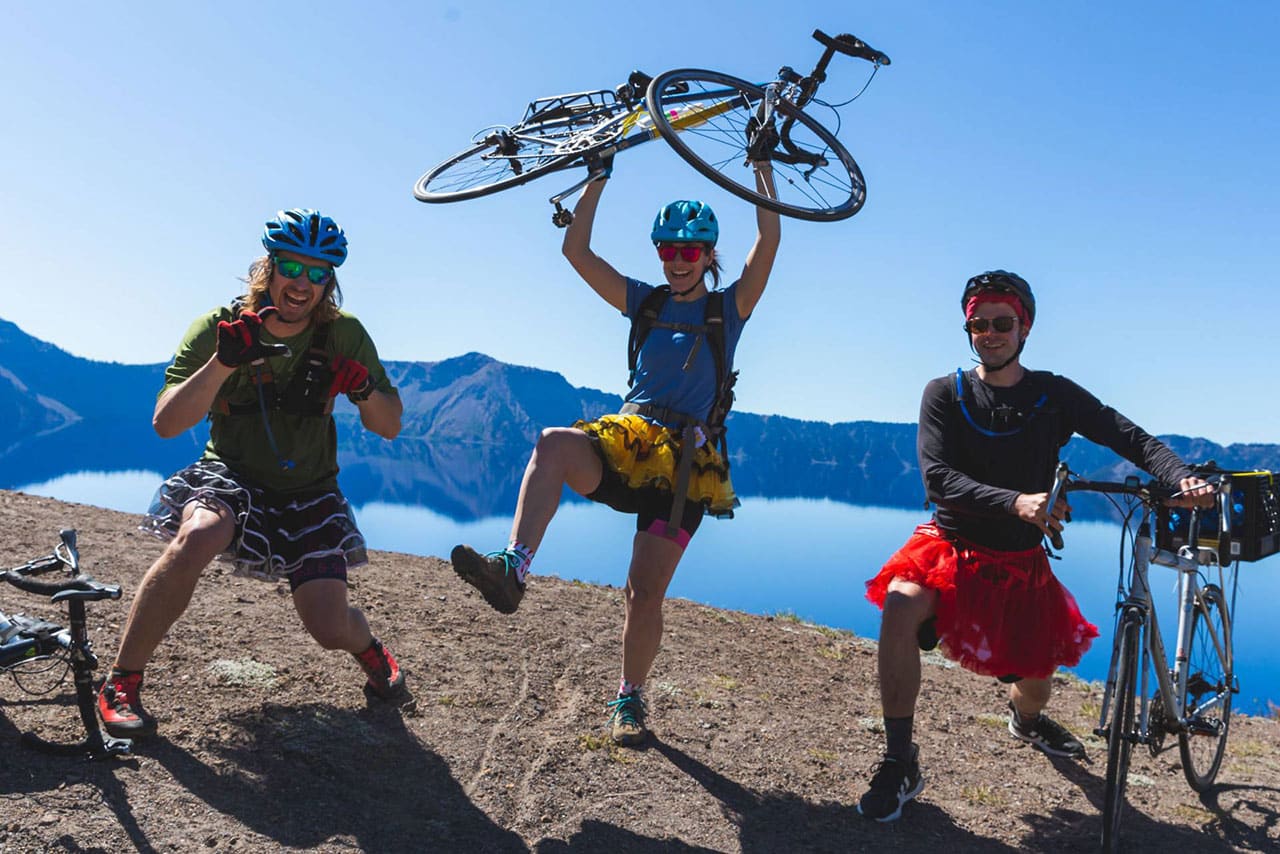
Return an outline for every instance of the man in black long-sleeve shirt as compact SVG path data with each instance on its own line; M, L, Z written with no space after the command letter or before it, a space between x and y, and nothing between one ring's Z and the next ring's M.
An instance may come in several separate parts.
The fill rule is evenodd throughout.
M1050 755L1079 756L1084 748L1065 728L1043 714L1057 667L1076 665L1099 631L1081 615L1074 599L1050 570L1041 538L1061 528L1070 507L1062 497L1050 508L1046 488L1051 483L1060 449L1075 432L1107 447L1162 480L1198 494L1203 484L1168 447L1066 377L1023 368L1019 358L1036 315L1031 287L1018 275L997 270L969 279L961 300L971 347L979 359L978 367L932 380L925 388L920 410L918 453L927 496L937 507L932 523L922 525L868 585L868 599L883 608L878 661L887 750L858 806L862 814L882 822L898 819L902 805L923 790L917 747L912 742L913 713L920 686L919 647L940 643L943 654L970 670L1010 683L1009 731Z

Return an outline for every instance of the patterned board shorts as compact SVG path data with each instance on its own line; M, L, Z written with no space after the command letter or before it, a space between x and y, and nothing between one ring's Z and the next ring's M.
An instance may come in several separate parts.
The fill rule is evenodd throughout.
M346 578L346 571L368 563L365 540L359 531L350 505L338 489L286 494L275 493L253 486L217 460L201 460L173 474L160 485L140 529L169 541L179 530L185 506L191 502L211 502L230 510L236 526L231 546L218 559L233 564L235 574L271 581L287 578L292 586L314 578Z

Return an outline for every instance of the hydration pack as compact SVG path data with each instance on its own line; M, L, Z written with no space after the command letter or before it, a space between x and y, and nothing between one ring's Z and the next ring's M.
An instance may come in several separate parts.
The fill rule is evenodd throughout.
M310 345L288 385L283 389L278 389L269 365L265 362L249 373L253 383L259 386L266 408L307 416L328 416L333 410L333 398L328 395L334 376L330 366L331 357L327 351L327 343L330 327L330 323L320 323L314 329ZM211 410L224 415L258 415L262 409L258 401L234 404L219 395Z
M729 370L727 350L724 329L724 291L713 291L708 294L702 325L695 325L658 320L659 316L671 293L670 286L655 287L641 303L632 322L628 346L629 387L634 386L639 353L650 332L656 327L670 329L697 336L683 367L688 371L706 339L714 360L716 380L716 396L705 419L691 419L686 415L684 420L694 420L707 431L709 440L717 441L727 466L728 462L724 425L734 400L733 388L739 372Z

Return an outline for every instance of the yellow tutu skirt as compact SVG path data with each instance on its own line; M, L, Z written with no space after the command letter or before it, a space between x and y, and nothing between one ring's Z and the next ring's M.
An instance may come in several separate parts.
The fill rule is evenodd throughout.
M591 437L607 468L606 477L611 472L631 490L657 489L670 493L675 482L681 442L679 433L661 425L653 423L638 415L610 414L590 422L578 421L571 425ZM695 451L686 500L703 504L708 515L732 518L734 508L740 505L730 481L728 465L709 440Z

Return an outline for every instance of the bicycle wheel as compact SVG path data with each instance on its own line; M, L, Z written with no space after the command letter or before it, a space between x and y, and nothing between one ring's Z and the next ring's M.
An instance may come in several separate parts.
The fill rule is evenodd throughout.
M558 122L511 128L492 128L478 134L474 145L439 164L419 178L412 190L416 199L429 203L442 203L468 200L524 184L538 177L570 166L579 161L582 151L574 147L575 137L580 134L564 123Z
M678 69L657 76L648 87L646 101L656 130L684 160L720 187L749 202L791 217L819 221L835 221L855 215L865 201L865 183L856 162L835 136L811 116L784 99L777 103L777 125L780 131L789 123L790 149L784 140L774 161L776 199L757 192L754 172L746 162L747 129L764 94L761 87L728 75L698 69ZM792 154L813 157L813 164L786 162Z
M1108 755L1103 815L1102 848L1108 852L1118 850L1120 825L1125 803L1124 799L1128 771L1134 740L1135 700L1139 661L1140 618L1132 613L1123 617L1119 628L1120 640L1117 652L1117 669L1110 724L1108 728Z
M1221 590L1215 585L1207 585L1201 592L1192 618L1189 642L1187 687L1182 705L1189 727L1178 736L1184 776L1195 791L1205 791L1213 784L1222 762L1227 740L1232 699L1233 669L1230 620Z

